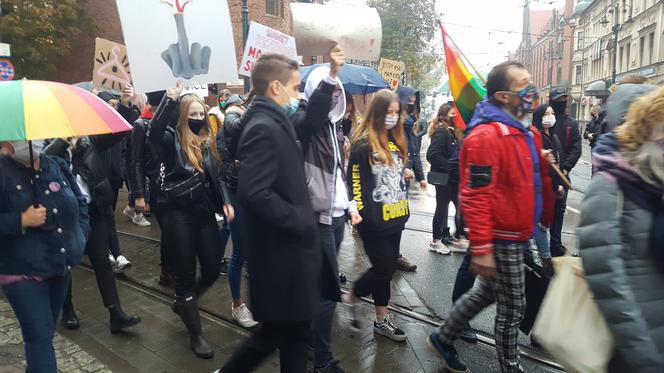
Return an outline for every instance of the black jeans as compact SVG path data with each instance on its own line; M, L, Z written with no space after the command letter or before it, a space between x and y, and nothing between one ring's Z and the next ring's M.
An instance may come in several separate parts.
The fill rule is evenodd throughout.
M564 189L564 196L560 199L556 199L554 220L553 220L550 231L550 249L552 257L556 257L565 255L565 251L562 245L562 231L564 219L564 215L566 210L566 202L569 190L566 186Z
M473 288L476 276L469 272L469 267L471 263L472 256L468 250L465 255L457 273L452 295L452 300L454 304L462 296L471 289Z
M160 228L160 264L166 271L170 272L172 271L168 260L168 256L169 248L168 250L169 242L166 236L164 224L163 219L163 213L160 209L152 212L156 218L158 224Z
M112 207L113 213L109 219L109 227L108 236L109 250L115 259L116 258L121 255L118 236L117 235L116 223L115 218L115 211L117 203L119 191L118 189L113 189L114 194L113 196Z
M219 276L221 264L221 257L219 253L220 239L214 212L203 213L198 210L168 209L163 212L163 222L166 233L164 238L169 242L168 249L168 260L175 275L175 292L177 296L187 296L195 294L199 296L213 284ZM200 264L201 279L196 281L196 261L197 257Z
M280 368L282 373L307 373L307 342L311 326L309 320L299 322L264 322L258 331L249 338L234 354L220 372L237 373L251 372L267 357L276 349L279 349L280 357Z
M444 228L449 228L448 223L449 204L451 201L454 205L456 210L455 219L455 237L458 238L463 233L464 229L460 206L458 199L459 185L456 183L448 183L447 185L435 186L436 192L436 207L432 224L433 240L440 240L442 237Z
M358 230L363 242L365 251L371 261L372 267L363 274L355 283L353 292L358 297L372 295L376 306L387 306L390 298L390 282L396 269L402 231L391 234L384 234L369 232L362 230Z
M89 206L90 220L91 228L86 246L86 252L88 256L95 273L97 283L105 308L120 303L115 280L115 275L109 261L109 238L111 231L115 234L115 228L113 212L110 206L105 207L103 213L93 201Z
M322 298L317 316L312 322L314 353L314 363L315 367L326 367L333 359L333 355L331 349L331 336L333 319L337 301ZM341 243L343 239L345 227L345 216L334 218L332 225L318 224L321 247L324 253L334 253L335 260Z

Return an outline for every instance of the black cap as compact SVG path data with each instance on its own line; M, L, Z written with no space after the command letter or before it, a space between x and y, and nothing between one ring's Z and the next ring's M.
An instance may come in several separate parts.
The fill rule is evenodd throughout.
M167 91L163 90L162 91L158 91L150 92L146 94L147 98L147 103L150 105L155 107L159 105L163 97L166 93L166 92Z
M550 94L550 99L555 100L565 96L569 96L569 94L566 89L567 88L561 87L555 87L551 89Z

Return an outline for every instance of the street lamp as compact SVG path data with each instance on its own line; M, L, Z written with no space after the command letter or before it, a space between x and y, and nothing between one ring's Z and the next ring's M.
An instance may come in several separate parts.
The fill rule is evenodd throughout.
M249 13L248 0L242 0L242 11L241 9L242 16L242 20L243 42L243 51L246 46L248 36L249 28ZM244 79L244 93L249 92L250 88L250 83L249 78L245 76Z
M620 2L616 2L610 6L609 13L613 13L614 17L614 24L612 28L613 36L613 56L612 79L612 83L615 84L616 82L617 67L618 53L618 35L622 27L622 26L619 22L619 12ZM605 15L599 22L604 26L608 25L609 22ZM631 14L629 19L624 22L631 22ZM623 11L625 14L627 9L623 9Z

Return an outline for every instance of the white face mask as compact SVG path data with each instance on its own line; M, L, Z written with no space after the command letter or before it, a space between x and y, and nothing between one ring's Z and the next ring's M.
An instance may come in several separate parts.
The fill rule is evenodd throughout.
M542 124L543 128L550 128L554 126L556 122L556 119L554 115L545 115L542 119Z
M9 143L11 143L14 149L15 154L11 157L24 164L29 165L30 163L29 143L26 141L13 141ZM42 153L44 146L44 140L33 140L32 143L32 147L34 159L39 159L39 155Z
M385 124L386 128L388 131L394 128L398 122L399 116L397 115L393 115L395 116L386 116L385 119Z

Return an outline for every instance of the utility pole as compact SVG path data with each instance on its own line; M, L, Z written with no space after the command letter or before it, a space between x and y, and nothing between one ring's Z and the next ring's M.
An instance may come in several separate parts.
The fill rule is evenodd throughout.
M249 13L248 0L242 0L242 11L241 9L242 16L242 20L243 42L243 51L246 46L249 30ZM249 92L250 88L250 82L249 78L245 76L244 79L244 93Z

